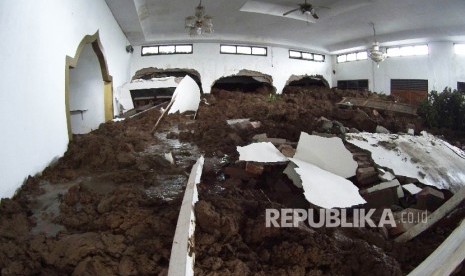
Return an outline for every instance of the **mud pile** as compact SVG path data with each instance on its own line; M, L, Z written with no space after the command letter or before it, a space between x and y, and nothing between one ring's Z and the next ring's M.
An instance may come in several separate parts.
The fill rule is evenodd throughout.
M311 206L303 196L303 191L295 187L282 172L285 167L273 165L265 167L265 172L259 177L246 173L245 164L239 163L224 168L216 174L206 170L199 188L199 201L195 207L197 223L195 235L195 250L196 254L195 273L199 275L405 275L416 267L438 247L459 224L465 216L465 203L461 204L453 213L413 240L406 243L398 243L388 236L385 228L310 228L303 223L297 228L288 228L266 227L265 209L297 208L318 210L315 206ZM230 173L231 167L235 168L234 175ZM459 267L457 276L463 272Z
M196 235L196 274L243 275L251 274L268 275L397 275L409 271L416 266L442 242L465 214L462 206L450 219L404 245L392 244L378 229L310 229L305 226L295 229L265 228L264 213L266 208L311 208L300 190L294 187L282 173L283 167L276 166L266 170L259 178L241 173L244 164L233 164L237 158L236 146L250 143L253 135L262 133L296 142L301 132L325 132L335 134L333 129L321 129L322 115L346 132L350 129L373 131L380 124L394 132L405 129L408 123L421 130L421 124L416 118L363 108L339 109L336 104L345 96L372 98L381 96L364 92L348 92L334 91L324 88L306 88L292 87L293 91L280 96L274 95L220 91L212 95L205 95L195 121L184 115L170 115L163 120L154 136L150 132L160 114L159 110L151 110L123 122L102 124L99 129L88 134L74 136L65 155L49 167L39 176L29 178L13 199L3 199L0 206L0 267L3 275L29 275L36 274L59 275L163 275L167 273L172 241L188 172L200 153L205 153L211 165L205 167L199 194L200 200L195 209L198 220ZM262 124L258 127L236 129L227 124L226 119L249 118ZM165 159L164 153L173 153L175 166Z
M303 225L299 228L265 228L265 208L290 208L280 204L270 202L254 180L241 182L236 180L226 181L224 189L220 194L210 193L212 183L204 183L200 191L200 201L196 204L195 211L198 225L195 238L196 258L195 274L200 275L209 275L213 273L217 275L402 275L399 263L380 249L361 239L352 239L346 236L344 232L339 230L327 233L322 229L316 231Z
M208 156L220 153L234 154L235 145L244 145L254 134L265 133L270 137L284 138L296 142L302 131L309 133L320 131L318 119L324 117L330 120L336 120L349 129L352 128L358 131L365 131L374 132L377 125L381 125L394 132L402 131L406 132L408 124L413 124L418 130L422 129L421 124L417 117L409 115L360 108L342 109L336 105L345 96L394 100L389 97L368 92L352 91L342 91L319 87L309 88L290 87L286 89L294 92L281 95L268 95L249 93L233 92L222 90L210 95L203 95L208 104L202 103L197 114L197 120L188 126L186 131L181 132L181 139L196 142ZM249 118L253 121L261 121L261 128L245 130L240 132L234 131L226 124L227 119Z
M29 178L13 199L3 199L0 208L0 264L2 275L34 275L39 274L58 275L155 275L167 273L171 248L186 179L186 173L199 153L189 145L166 137L168 133L176 130L172 124L165 124L155 136L149 133L160 113L157 109L123 122L102 124L99 129L86 135L76 135L64 156L38 176ZM162 155L170 151L177 157L176 165L172 165ZM177 124L176 115L172 121Z

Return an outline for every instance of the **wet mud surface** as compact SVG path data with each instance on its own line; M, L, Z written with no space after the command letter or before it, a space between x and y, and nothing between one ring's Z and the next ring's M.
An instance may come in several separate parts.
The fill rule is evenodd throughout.
M237 163L236 146L249 144L255 134L265 133L270 137L284 138L296 143L301 132L323 132L319 120L321 116L338 121L348 129L373 131L379 123L394 132L404 131L409 123L421 130L421 121L411 116L363 109L340 110L335 104L343 97L343 92L320 88L311 89L291 88L285 95L276 97L260 94L219 91L211 95L205 95L195 121L184 115L170 115L163 120L155 135L149 133L159 116L159 110L150 110L139 116L116 123L106 123L90 134L75 136L63 158L59 159L39 176L29 178L13 199L3 199L0 206L0 266L2 275L166 275L168 267L172 242L184 190L191 167L202 153L206 156L202 181L199 187L199 201L196 205L197 227L195 235L196 275L402 275L410 271L429 255L453 230L465 215L464 207L457 208L451 216L407 244L395 244L378 229L311 229L304 225L298 228L266 228L264 218L265 208L312 208L297 188L282 173L284 166L267 167L261 176L233 174L229 168L244 170L245 164ZM226 119L246 118L261 122L261 127L237 129L227 125ZM346 96L369 97L381 97L369 93L351 92ZM174 166L164 155L172 152ZM340 129L325 130L336 135L341 135Z

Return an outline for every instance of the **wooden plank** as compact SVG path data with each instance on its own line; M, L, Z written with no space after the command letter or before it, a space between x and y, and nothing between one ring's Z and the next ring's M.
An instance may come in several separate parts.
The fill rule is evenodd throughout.
M458 228L456 228L442 244L415 269L407 276L417 276L430 275L437 276L450 275L465 258L465 220L463 220Z
M418 111L416 107L408 104L402 103L397 103L390 101L379 100L362 98L344 97L337 105L351 105L361 107L365 107L395 112L408 114L413 115L417 115L416 111Z
M395 239L396 242L406 242L414 238L429 228L444 217L446 215L460 204L464 200L465 196L465 188L462 188L451 198L435 211L427 217L427 223L420 223L416 225L410 229L406 232Z

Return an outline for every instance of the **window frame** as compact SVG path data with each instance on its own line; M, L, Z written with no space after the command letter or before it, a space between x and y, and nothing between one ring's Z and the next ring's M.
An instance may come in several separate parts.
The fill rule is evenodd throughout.
M264 57L268 56L268 47L264 46L247 45L233 44L220 44L220 54L232 55L236 55L255 56ZM229 47L233 47L235 48L235 52L234 53L230 52L223 52L222 49L223 46ZM238 53L238 47L245 48L249 48L250 52L251 53ZM254 49L258 49L265 50L265 53L263 54L258 54L254 53Z
M185 43L181 44L167 44L149 45L145 45L141 46L141 56L148 56L167 55L178 55L189 54L193 54L194 50L193 44ZM170 53L161 53L160 51L160 47L174 47L174 52ZM179 46L190 46L191 50L190 52L177 52L178 45ZM157 48L158 53L145 53L144 55L144 48Z
M368 60L368 52L366 49L365 51L361 51L351 52L343 54L336 55L336 63L346 63L351 62ZM365 56L365 58L359 58L359 55L362 53L366 53ZM351 59L351 60L348 59L349 55L354 55L355 57L355 59ZM339 61L340 56L341 57L345 57L345 60L343 61Z
M323 54L314 53L310 52L303 51L291 49L288 50L288 55L289 59L293 59L309 61L318 62L325 62L326 60L326 56ZM291 52L298 53L299 53L299 57L291 56ZM315 59L315 56L319 56L323 59L321 60L319 60ZM304 55L309 55L312 57L310 58L304 58Z
M406 45L390 47L386 48L386 54L387 58L404 57L409 57L424 56L428 56L430 53L429 45L427 44L416 44L414 45ZM414 53L416 47L424 47L422 46L426 46L428 51L425 55L425 53ZM401 51L404 49L409 49L407 48L412 48L412 54L406 54ZM390 55L389 53L390 49L391 51L395 49L397 49L398 54L394 55Z
M454 49L454 54L461 56L465 56L465 43L454 43L453 47Z

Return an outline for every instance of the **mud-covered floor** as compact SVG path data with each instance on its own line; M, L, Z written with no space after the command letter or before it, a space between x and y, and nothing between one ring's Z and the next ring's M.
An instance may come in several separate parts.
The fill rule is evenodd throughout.
M262 94L220 91L204 97L195 120L185 115L170 115L164 119L154 136L150 132L160 113L155 109L121 122L103 124L98 130L86 135L75 136L64 156L38 176L29 178L13 199L3 199L0 206L0 264L2 275L166 275L173 237L187 176L195 160L203 153L206 158L204 173L199 189L199 202L196 206L198 225L196 232L196 273L200 275L396 275L405 274L416 266L444 240L465 214L463 207L458 208L449 218L407 244L395 244L376 229L310 229L306 227L295 229L264 228L264 210L271 207L309 207L299 190L294 188L282 173L282 167L267 171L260 177L232 177L224 172L224 168L244 165L234 163L237 159L236 146L249 144L253 135L261 133L297 142L300 132L321 131L317 121L321 116L339 121L348 128L373 132L377 125L382 125L394 132L405 131L409 123L414 125L417 131L422 129L421 121L415 117L387 112L358 109L342 110L335 105L343 96L382 97L365 92L345 92L319 88L291 88L285 95L274 97ZM235 130L226 124L226 119L248 118L261 122L261 128ZM171 151L175 165L168 162L164 155ZM340 134L336 128L333 133Z

